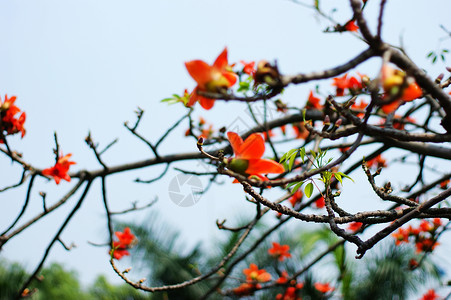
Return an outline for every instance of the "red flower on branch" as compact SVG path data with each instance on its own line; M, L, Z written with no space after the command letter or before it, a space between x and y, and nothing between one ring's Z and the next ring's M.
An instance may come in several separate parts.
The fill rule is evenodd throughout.
M228 162L228 167L235 172L249 176L254 175L262 179L266 180L268 179L261 174L274 173L281 173L285 171L284 167L280 164L272 160L260 158L264 155L265 148L263 136L259 133L251 134L244 142L242 139L236 132L228 132L227 135L234 152L236 158L230 158Z
M72 155L73 154L66 154L68 155L62 157L60 156L58 160L54 166L46 169L42 170L42 174L45 176L52 176L57 184L59 184L62 179L66 180L66 181L70 182L71 178L68 174L69 169L71 165L76 164L75 162L69 160Z
M333 79L334 82L331 84L336 87L336 96L344 96L344 92L346 88L352 91L362 89L362 83L354 77L350 76L352 77L347 78L347 74L345 74L342 77L334 78Z
M295 132L297 140L298 139L305 139L310 135L310 131L307 130L304 124L304 122L297 122L292 124L292 127Z
M288 199L292 206L293 207L295 207L296 203L300 203L302 201L303 193L299 188L292 196Z
M330 286L330 284L328 283L315 283L314 286L319 292L324 293L324 294L335 290L335 288Z
M428 291L428 292L424 294L422 298L419 300L436 300L440 299L440 296L434 292L436 291L432 289L431 289L429 290Z
M271 280L271 275L263 269L259 269L257 265L253 263L249 264L249 269L244 269L243 272L245 276L246 274L246 279L249 281L256 282L254 281L261 282L266 282Z
M325 207L325 200L323 196L321 196L317 201L316 199L315 204L316 208L320 209Z
M191 77L197 82L197 86L193 91L187 104L187 106L192 106L198 101L203 108L208 110L213 107L215 100L213 99L206 98L197 94L198 91L215 92L224 92L229 88L235 84L237 79L235 73L231 72L227 57L227 49L226 47L217 58L211 67L206 62L199 60L190 61L185 63L185 65Z
M348 229L355 232L360 230L363 224L364 223L358 222L353 222L348 225Z
M240 63L244 65L243 70L243 72L251 76L253 76L254 75L256 71L255 66L255 61L252 61L248 63L244 61L241 60Z
M242 283L239 287L235 288L232 290L235 295L238 296L249 296L253 294L255 290L262 288L260 284L248 283L247 281L246 283Z
M119 240L120 241L113 241L113 248L110 252L110 256L112 254L114 258L118 260L122 258L124 256L128 256L129 254L128 250L126 249L129 249L133 246L136 241L136 237L131 232L129 227L125 227L123 232L118 231L114 233Z
M405 102L409 102L416 99L421 97L423 93L421 89L415 81L409 81L409 78L406 78L406 74L402 71L391 67L388 65L384 64L381 71L382 75L381 78L382 82L382 86L386 94L384 98L388 98L392 95L396 95L400 93L399 89L408 84L402 91L400 98L395 100L388 104L382 106L381 108L384 113L388 114L394 112L399 106Z
M386 160L380 155L379 155L374 158L366 162L368 168L374 168L372 167L379 168L385 168L387 167Z
M355 21L351 20L352 21L348 21L345 25L346 26L344 26L347 31L354 32L358 32L359 28L355 23Z
M313 91L310 91L310 92L307 103L305 107L308 109L315 109L320 110L324 107L320 104L321 99L313 95Z
M291 258L291 254L289 253L289 249L290 249L289 245L281 245L278 243L276 242L274 242L272 243L273 247L268 250L269 255L270 255L276 258L280 261L282 261L286 258Z
M23 138L26 132L24 126L26 118L26 113L24 112L18 116L16 115L22 111L14 104L16 100L16 96L12 96L9 100L7 95L5 95L5 100L3 104L0 98L0 112L1 124L0 130L2 133L6 132L6 135L11 135L16 133L21 132L21 137ZM4 141L0 140L0 144Z

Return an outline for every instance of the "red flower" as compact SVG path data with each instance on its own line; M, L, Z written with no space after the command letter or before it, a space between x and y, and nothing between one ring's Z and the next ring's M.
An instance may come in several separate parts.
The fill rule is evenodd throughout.
M321 99L313 95L313 91L310 91L310 92L306 106L304 106L308 109L312 109L311 108L320 110L324 107L320 104Z
M432 230L433 230L433 226L426 220L422 220L420 223L419 227L421 231L428 232Z
M282 273L278 279L277 278L276 283L280 284L284 284L288 282L288 275L287 271L282 271Z
M363 111L367 107L368 103L360 99L359 104L355 103L351 106L351 109L357 110L361 110ZM356 115L360 118L362 118L364 115L365 114L360 112Z
M21 132L21 137L25 136L25 130L24 125L26 118L26 113L24 112L18 117L15 116L21 111L14 103L16 99L15 95L8 99L7 95L5 95L5 100L3 105L0 98L0 111L1 125L0 129L1 133L6 132L7 135L11 135L16 133Z
M271 137L275 136L275 135L272 130L268 130L268 134L267 133L266 131L262 132L263 136L265 141L268 141L268 135L269 133L269 137Z
M325 206L325 201L324 197L321 196L318 200L315 201L315 206L319 209L324 208Z
M242 283L240 286L232 290L235 295L238 296L248 296L253 294L255 290L260 288L262 287L258 284L250 283L245 282L247 283Z
M362 85L360 81L359 81L354 77L347 78L347 74L345 74L341 77L337 78L333 78L334 81L331 85L336 86L336 96L344 96L344 90L347 89L353 90L357 90L362 88Z
M409 233L410 235L409 231L402 228L399 228L397 232L393 233L392 235L395 239L395 244L398 245L399 245L404 242L408 243Z
M288 199L292 206L293 207L295 207L296 203L300 202L302 201L303 193L299 188L292 196Z
M329 283L315 283L314 286L317 290L324 294L330 292L334 290L335 288L330 286Z
M416 246L416 252L418 253L423 251L424 252L432 252L439 243L437 243L434 239L430 238L420 238L420 240L415 244Z
M351 20L352 21L348 21L345 25L345 29L348 31L353 32L358 32L359 28L355 23L355 21Z
M440 299L440 296L438 294L437 295L433 289L429 289L431 290L428 290L428 292L424 294L422 298L419 300L435 300Z
M399 88L403 85L405 80L406 74L400 70L395 69L385 64L384 64L381 71L382 75L382 86L386 94L385 99L391 95L395 95L399 92ZM388 104L382 106L381 108L384 113L388 114L395 111L403 102L408 102L416 99L421 97L423 93L420 87L414 82L410 82L407 86L402 92L401 97Z
M442 225L442 222L440 218L434 218L433 221L434 227L437 228Z
M236 80L236 74L228 70L229 66L227 56L227 48L225 48L215 61L212 66L209 65L203 61L197 60L190 61L185 63L186 68L191 76L198 84L191 95L187 106L192 106L198 101L203 108L208 110L212 108L215 100L203 97L197 94L197 91L219 92L223 92L235 84Z
M71 165L76 164L75 162L69 160L72 155L73 154L67 154L66 156L60 157L54 166L46 169L42 170L42 174L45 176L52 176L57 184L59 184L62 178L63 179L67 181L70 182L71 178L68 174L69 169Z
M258 269L258 265L252 263L249 265L249 269L244 269L243 272L246 276L246 279L249 281L266 282L271 280L271 275L263 269Z
M296 134L296 138L299 139L306 139L310 134L310 133L306 128L304 124L304 122L295 122L297 123L293 123L292 126Z
M289 253L289 249L290 249L289 245L280 245L279 243L275 242L272 243L273 247L268 250L268 253L272 256L276 258L278 258L279 261L283 261L286 258L291 258L291 254Z
M348 229L355 232L360 230L363 224L364 223L358 222L353 222L349 224Z
M242 138L235 132L228 132L227 135L234 152L236 158L229 159L228 166L233 171L250 176L251 175L255 175L259 177L263 174L272 173L281 173L285 171L282 165L272 160L261 158L265 150L264 140L261 134L257 133L252 134L243 142Z
M241 60L240 63L242 63L244 65L243 70L243 72L251 76L253 76L255 73L256 72L255 67L255 61L250 61L252 62L246 63L246 62Z
M450 179L446 179L448 180L445 180L441 182L440 182L439 186L440 188L445 190L447 189L450 182Z
M113 250L111 250L114 258L118 260L119 260L124 256L128 256L130 255L129 251L124 248L121 247L121 243L116 241L114 241L113 244ZM111 252L110 253L111 255Z
M368 168L376 167L377 168L383 168L387 167L386 160L380 155L379 155L371 160L367 161L366 165L367 163Z
M124 256L128 256L129 254L128 250L127 249L131 248L136 241L136 237L131 232L129 227L125 227L123 232L118 231L114 233L119 240L120 241L113 241L113 248L110 252L111 255L111 251L113 256L113 257L118 260L122 258Z
M129 227L125 227L123 232L118 231L116 232L115 233L116 237L120 240L119 241L124 247L127 246L131 245L135 240L136 239L135 235L132 234Z

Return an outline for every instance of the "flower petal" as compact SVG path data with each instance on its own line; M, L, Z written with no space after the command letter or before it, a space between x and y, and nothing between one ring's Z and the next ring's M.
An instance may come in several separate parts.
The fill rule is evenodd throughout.
M240 154L240 149L243 142L242 138L236 133L234 132L228 132L227 135L230 143L234 152L235 156L239 156Z
M421 97L422 95L422 91L420 87L415 83L413 83L409 85L403 92L401 99L405 101L411 101Z
M202 89L201 90L205 89L205 84L212 80L212 67L203 61L199 60L194 60L192 61L186 62L185 65L190 75L198 84L198 88Z
M235 73L231 72L223 72L223 74L222 74L227 80L229 84L229 87L233 86L236 82L237 81L237 77L236 77Z
M249 160L249 165L246 171L246 173L251 174L258 174L277 173L281 173L285 171L284 167L280 164L272 160L266 159L253 159Z
M228 65L228 61L227 57L228 53L227 50L227 46L219 55L215 61L213 65L213 67L214 67L221 71L225 70L225 69Z
M261 134L259 133L253 133L247 138L241 146L240 149L240 153L239 157L243 159L258 159L262 157L264 153L265 149L264 140Z
M214 105L215 101L215 99L212 99L204 97L199 95L198 97L200 105L205 109L207 110L211 109Z

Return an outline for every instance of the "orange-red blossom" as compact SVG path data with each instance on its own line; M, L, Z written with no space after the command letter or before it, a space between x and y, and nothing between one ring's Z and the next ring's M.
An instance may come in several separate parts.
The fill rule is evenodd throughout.
M15 116L21 111L14 103L16 100L16 96L13 96L8 99L8 95L5 95L5 100L3 104L0 97L0 120L1 118L0 127L0 133L6 132L7 135L11 135L16 133L21 132L22 139L25 134L24 124L26 119L26 113L24 112L17 117Z
M280 245L279 243L275 242L272 243L273 247L268 250L268 253L272 256L276 258L280 261L282 261L286 258L291 258L291 254L289 253L289 249L290 249L289 245Z
M247 281L258 282L267 282L271 280L271 275L264 269L259 269L257 265L253 263L251 263L248 269L244 269L243 272L245 276L246 274L246 279Z
M421 89L415 81L411 82L407 81L406 83L404 82L410 78L406 78L406 74L402 70L395 69L386 64L382 66L381 74L382 86L385 92L389 96L398 94L401 87L407 83L406 87L402 91L400 98L396 99L392 102L381 107L382 111L387 114L394 112L403 102L409 102L416 99L421 97L423 93Z
M73 154L66 154L68 155L58 157L58 160L54 166L43 170L42 173L45 176L52 176L57 184L59 184L62 179L66 180L66 181L70 182L71 178L68 174L69 169L71 165L76 164L75 162L69 160L72 155Z
M136 243L136 237L131 232L130 228L126 227L123 232L118 231L114 233L119 240L120 241L113 241L113 248L110 253L112 252L113 257L118 260L122 258L124 256L128 256L129 254L128 250L127 249L131 248L134 243L135 241Z
M314 286L317 290L324 294L332 291L336 289L335 288L330 286L330 284L328 283L315 283Z
M202 60L194 60L184 63L190 75L197 83L197 85L190 96L187 106L192 106L198 101L203 108L209 110L214 106L215 99L206 98L197 94L198 91L211 92L223 92L235 84L237 80L235 73L231 72L227 57L227 48L225 48L211 66Z
M261 158L265 152L264 137L259 133L253 133L244 141L236 132L228 132L227 135L234 152L236 158L230 158L228 161L228 168L238 173L248 176L254 175L264 180L268 179L262 174L275 173L281 173L285 171L284 167L280 164L272 160Z

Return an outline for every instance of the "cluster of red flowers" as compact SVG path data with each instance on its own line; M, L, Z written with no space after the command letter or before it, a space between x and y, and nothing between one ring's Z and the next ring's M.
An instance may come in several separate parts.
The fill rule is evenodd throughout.
M241 284L238 288L233 289L233 293L237 296L248 296L253 294L257 290L261 288L260 283L270 281L271 279L271 275L263 269L258 269L257 265L253 264L250 264L249 269L244 269L243 272L246 276L246 282ZM299 300L302 298L298 295L298 291L304 287L304 284L298 282L294 279L290 280L287 271L282 271L279 278L274 282L282 286L286 286L284 293L279 293L276 297L277 300ZM286 258L292 258L291 254L289 251L290 247L287 245L282 245L276 242L272 242L272 247L268 250L268 254L279 261L283 261ZM320 293L327 294L335 289L327 283L315 283L314 286Z
M400 70L395 69L387 65L383 65L381 73L382 73L382 86L385 92L385 99L391 99L389 98L399 94L401 96L398 98L393 100L392 102L382 106L381 108L384 113L388 114L393 112L400 106L405 102L409 102L416 99L421 97L423 93L421 89L416 82L407 78L405 73Z
M336 96L344 96L345 94L345 90L348 89L348 90L351 94L355 94L359 92L364 86L363 82L365 77L366 79L367 77L366 75L358 74L361 78L360 82L356 77L351 76L349 78L347 73L342 76L343 77L333 78L333 82L332 85L336 87Z
M111 254L115 259L119 260L120 259L124 256L128 256L129 254L128 250L126 249L129 249L135 244L137 240L135 236L131 232L129 227L125 227L123 232L117 231L115 234L119 241L113 241L113 246L110 252L110 256Z
M406 228L399 228L397 232L393 233L392 235L395 239L395 244L398 245L409 242L409 239L414 241L415 243L417 253L422 252L432 252L438 244L435 237L436 230L442 225L441 218L435 218L431 221L425 220L420 221L419 227L415 228L410 225Z
M299 283L295 280L294 279L289 282L288 281L288 273L285 271L283 271L279 278L275 281L279 284L282 285L288 285L284 293L280 293L276 295L276 300L301 300L301 298L298 294L298 290L300 290L304 287L304 283Z
M374 158L366 162L366 164L368 167L369 168L377 168L375 169L381 168L385 168L387 167L386 160L380 155L379 155Z
M53 167L47 168L42 171L42 174L46 176L52 176L57 184L59 184L62 179L66 180L66 181L70 182L71 178L68 174L69 169L71 165L76 164L75 162L69 160L72 154L68 154L64 156L61 155Z
M271 275L263 269L259 269L256 264L251 263L248 269L243 269L243 273L246 277L246 282L241 284L238 288L233 289L233 293L238 296L243 296L252 295L254 291L260 289L261 287L260 283L267 282L271 280Z
M16 96L12 96L9 100L7 95L5 95L5 100L2 104L1 97L0 100L0 136L16 134L16 133L21 132L21 137L25 136L25 130L24 125L26 118L26 113L22 112L19 116L18 114L22 111L13 103L16 101ZM0 138L0 143L3 143L3 138Z

